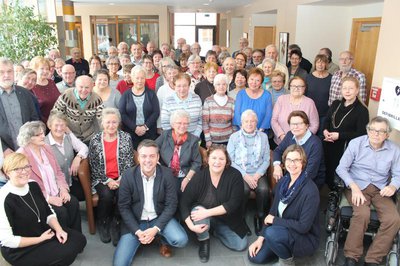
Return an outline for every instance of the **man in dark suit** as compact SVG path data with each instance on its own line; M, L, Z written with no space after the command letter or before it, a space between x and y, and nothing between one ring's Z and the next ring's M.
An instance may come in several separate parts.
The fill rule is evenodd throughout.
M19 129L25 122L39 120L39 117L35 108L31 93L23 88L14 84L14 73L12 61L6 58L0 58L0 137L3 150L5 156L18 149L17 140L17 136L19 132Z
M71 49L71 58L65 61L67 62L64 63L74 66L76 73L76 77L83 75L88 75L89 73L89 65L88 61L81 57L81 50L78 48L76 47Z
M182 247L186 246L188 239L186 232L182 227L173 217L176 211L178 201L176 187L176 181L173 176L171 170L157 164L159 159L159 150L157 145L154 141L145 139L137 146L139 165L125 171L120 183L118 204L122 219L121 234L122 235L115 252L113 266L131 265L133 259L137 250L141 244L146 245L152 243L158 233L161 237L160 254L165 257L171 257L171 252L167 244L176 247Z

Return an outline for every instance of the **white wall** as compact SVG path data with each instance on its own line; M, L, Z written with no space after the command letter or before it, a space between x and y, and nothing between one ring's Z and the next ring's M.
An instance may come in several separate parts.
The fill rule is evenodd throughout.
M231 19L230 36L230 46L227 50L231 53L239 49L239 40L243 35L243 18L237 17L235 17Z
M333 53L333 58L336 63L340 52L349 48L353 18L379 17L382 15L383 3L379 3L375 4L354 6L322 6L300 5L298 7L296 27L296 39L290 38L290 43L296 43L301 47L304 57L312 61L315 56L321 47L329 47Z

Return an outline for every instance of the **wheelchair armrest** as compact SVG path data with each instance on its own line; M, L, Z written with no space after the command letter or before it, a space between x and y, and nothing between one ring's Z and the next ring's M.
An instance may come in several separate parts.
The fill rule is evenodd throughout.
M343 191L345 187L344 181L336 174L335 173L334 180L334 184L335 188L339 191Z

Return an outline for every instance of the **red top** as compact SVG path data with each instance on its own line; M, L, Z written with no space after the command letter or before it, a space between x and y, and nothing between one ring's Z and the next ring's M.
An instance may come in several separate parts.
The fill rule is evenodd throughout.
M155 90L156 86L156 81L157 79L160 75L158 73L154 73L153 77L150 79L146 79L145 84L145 85L148 89Z
M55 103L60 95L60 93L58 90L54 81L50 79L48 79L48 84L45 86L43 86L36 84L32 90L34 94L37 98L39 103L41 114L42 115L41 120L46 124L50 113Z
M106 170L105 172L107 177L113 179L118 179L119 175L118 165L117 156L117 139L113 140L115 141L110 142L104 141L105 166Z
M133 83L128 83L124 80L121 80L117 85L116 89L121 93L121 95L126 91L131 89L133 87Z

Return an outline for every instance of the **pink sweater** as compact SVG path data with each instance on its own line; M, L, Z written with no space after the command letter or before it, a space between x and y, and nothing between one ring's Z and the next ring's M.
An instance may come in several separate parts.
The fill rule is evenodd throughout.
M311 132L315 134L318 130L319 126L319 116L314 101L304 95L297 109L290 104L290 94L287 95L281 95L277 100L274 106L271 121L271 125L275 136L274 139L278 145L281 141L279 138L282 134L286 134L290 129L289 125L287 121L289 115L292 111L299 110L304 111L307 115L309 119L310 123L309 128Z

